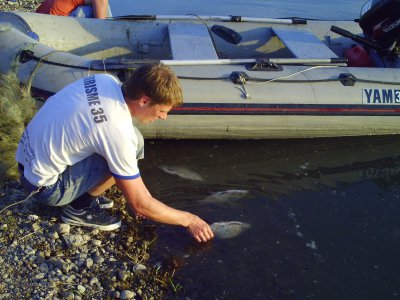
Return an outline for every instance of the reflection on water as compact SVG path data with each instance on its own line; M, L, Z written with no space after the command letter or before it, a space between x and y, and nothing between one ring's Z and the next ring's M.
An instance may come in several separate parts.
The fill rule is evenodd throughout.
M174 202L181 192L186 197L198 198L212 192L231 189L251 190L267 197L275 198L301 191L316 191L328 187L333 188L347 184L352 184L367 180L371 180L380 185L389 183L396 179L400 171L400 159L399 155L400 137L361 137L353 138L319 139L294 140L238 141L149 141L146 147L146 157L141 170L146 173L144 180L162 176L163 182L150 182L160 194L171 193ZM193 180L186 180L177 176L171 176L171 172L163 172L161 166L191 171L197 176L201 176L205 182L197 182ZM191 205L188 201L185 205ZM187 173L189 179L191 174Z
M172 206L197 213L211 223L222 221L238 221L251 224L251 228L236 238L225 240L216 240L206 245L197 245L182 229L168 226L157 225L158 241L154 255L155 259L164 262L174 261L179 267L175 281L184 287L175 296L172 292L167 298L213 299L387 299L400 297L399 261L397 255L400 249L400 203L399 199L400 137L367 137L362 138L250 141L148 141L146 147L146 156L141 168L144 180L153 194ZM164 172L158 165L182 166L201 175L205 182L194 181ZM201 201L215 193L227 190L248 190L250 195L231 201Z

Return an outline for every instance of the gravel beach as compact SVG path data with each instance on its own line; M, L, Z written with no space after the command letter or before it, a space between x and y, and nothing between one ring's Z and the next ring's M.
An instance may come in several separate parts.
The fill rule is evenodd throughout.
M128 213L124 201L119 190L115 189L107 195L115 201L112 212L121 216L123 225L120 229L110 232L105 232L94 229L76 227L60 223L58 209L40 206L34 203L34 197L26 199L28 195L19 182L9 181L0 184L0 299L146 299L162 299L171 284L174 271L157 261L150 262L150 250L156 241L153 223L146 221L139 221ZM0 1L0 11L34 11L42 0Z
M0 275L0 299L162 299L170 276L168 272L162 270L161 262L149 263L149 251L155 240L150 225L146 226L130 216L124 206L124 201L116 189L112 193L115 205L113 212L121 215L124 224L120 229L110 232L103 232L98 230L71 226L59 222L58 210L37 205L30 198L21 203L16 204L28 196L17 182L8 182L0 191L0 267L2 271Z
M42 1L43 0L2 0L0 3L0 11L35 11L35 10L39 5Z

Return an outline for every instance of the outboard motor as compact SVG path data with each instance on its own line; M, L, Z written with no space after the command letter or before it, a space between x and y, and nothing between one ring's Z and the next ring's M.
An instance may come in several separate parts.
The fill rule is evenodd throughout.
M370 0L364 4L361 11L359 22L360 27L361 27L366 38L372 41L387 51L392 51L398 42L400 35L400 0Z
M345 51L345 55L349 61L349 66L358 66L393 67L400 68L399 50L400 42L400 0L370 0L362 6L360 17L358 21L360 26L363 31L364 37L361 37L341 28L334 26L331 27L331 31L352 39L364 46L366 50L360 46L356 46Z

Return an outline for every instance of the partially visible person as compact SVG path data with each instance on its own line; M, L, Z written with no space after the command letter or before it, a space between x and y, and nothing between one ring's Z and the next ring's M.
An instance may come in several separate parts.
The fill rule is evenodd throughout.
M91 18L104 19L107 17L111 17L111 12L108 4L108 0L44 0L41 5L37 8L36 12L38 13L56 15L62 16L83 17Z

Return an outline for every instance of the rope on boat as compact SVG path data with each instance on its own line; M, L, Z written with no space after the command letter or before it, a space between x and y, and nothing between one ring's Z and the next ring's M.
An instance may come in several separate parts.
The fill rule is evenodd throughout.
M282 82L281 80L287 78L312 70L312 69L325 68L330 67L328 68L335 67L339 67L337 66L314 66L291 74L284 76L279 77L264 81L260 81L252 83L249 83L249 85L253 85L264 84L276 81L281 82ZM339 81L338 79L335 79L331 80L323 80L323 82L334 81ZM310 82L310 80L306 80L306 82ZM292 82L293 84L293 81L289 81Z
M26 81L25 86L29 91L33 80L33 78L40 66L41 65L43 64L47 57L54 53L58 52L60 51L55 50L48 53L39 59L39 60L35 67L32 71L32 72L29 76L27 82Z
M31 59L39 61L29 78L28 82L32 80L37 70L40 65L45 64L64 67L68 68L72 68L91 71L123 71L135 68L129 68L127 67L118 69L114 68L107 68L107 62L103 59L101 68L97 68L92 65L86 66L82 66L67 64L60 63L47 60L47 57L52 54L59 51L54 51L47 54L41 57L35 56L32 51L24 50L23 54L25 57L25 62ZM308 71L317 68L340 67L333 65L321 65L319 66L314 66L295 73L275 78L269 79L250 77L245 81L249 82L247 83L254 82L253 84L261 84L270 82L274 81L280 83L313 83L336 82L341 80L338 78L328 79L316 79L294 80L283 80L283 79L291 77L300 73ZM231 80L231 77L209 77L181 76L177 75L178 79L191 80ZM389 81L376 80L364 79L355 77L356 82L368 83L377 84L396 85L400 85L400 81L393 82ZM149 62L142 62L142 64L147 63L151 63ZM137 64L140 65L139 61Z

